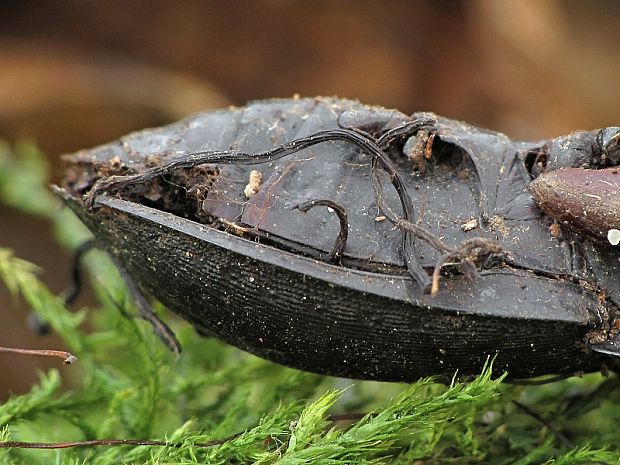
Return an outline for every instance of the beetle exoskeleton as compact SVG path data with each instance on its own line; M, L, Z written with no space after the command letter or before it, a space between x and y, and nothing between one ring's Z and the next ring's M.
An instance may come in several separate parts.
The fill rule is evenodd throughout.
M515 378L596 370L608 358L592 350L592 345L612 341L620 295L619 253L585 238L548 233L552 220L537 208L527 188L543 159L544 144L515 143L501 134L424 113L408 117L399 112L339 99L320 98L262 101L240 108L199 114L167 127L132 134L116 142L71 156L64 189L58 192L140 287L201 330L262 357L301 369L345 377L408 382L425 375L477 374L488 356L497 356L495 366ZM332 248L342 225L327 207L301 213L293 207L318 199L329 199L347 212L348 236L336 262ZM435 297L420 282L428 281L437 267L446 273ZM485 253L459 253L461 244L492 244ZM246 195L251 170L260 170L262 178ZM422 147L421 155L405 153L404 147ZM81 195L90 193L95 208L90 210ZM598 132L585 133L595 141ZM457 264L444 258L457 257Z

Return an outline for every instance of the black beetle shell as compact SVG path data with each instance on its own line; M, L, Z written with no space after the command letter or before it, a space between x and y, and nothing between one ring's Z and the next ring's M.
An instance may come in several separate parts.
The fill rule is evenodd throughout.
M403 276L390 276L346 269L289 253L222 232L173 215L126 201L104 198L95 214L87 214L68 197L84 222L139 283L170 309L200 329L251 353L291 367L336 376L387 381L412 381L426 375L477 374L487 357L497 355L495 368L508 371L513 379L552 373L569 373L592 370L600 366L601 358L578 343L595 324L592 317L600 305L595 295L570 282L553 280L514 270L484 274L474 285L462 279L450 280L450 291L434 298L416 293L411 279Z
M509 266L493 266L472 283L457 275L442 280L440 294L431 298L406 274L401 249L402 233L386 221L375 222L376 206L368 175L369 159L346 143L325 144L263 167L272 177L292 166L296 171L275 189L262 185L279 201L268 205L263 218L251 218L253 199L238 197L229 205L246 205L228 218L318 251L329 251L337 232L337 223L327 211L291 214L291 206L317 198L333 199L349 210L349 234L345 256L367 271L328 263L249 240L137 203L99 195L96 209L90 214L79 197L97 177L106 177L105 170L119 163L139 173L151 163L160 164L179 153L235 148L255 153L304 135L353 123L377 131L407 120L405 115L345 100L317 99L260 101L243 108L201 114L162 128L136 133L113 143L74 155L64 199L140 286L202 331L260 356L296 368L344 377L408 382L427 375L478 374L488 356L497 356L495 368L508 371L511 378L523 378L550 373L565 374L598 369L605 358L589 349L588 342L608 339L620 298L620 275L617 252L570 234L554 237L547 230L552 220L541 212L526 189L535 173L530 159L544 152L545 143L515 143L504 135L438 117L428 172L416 172L402 154L395 156L417 207L420 222L451 245L476 236L496 240L510 256ZM225 189L241 197L250 167L231 164L223 168L216 183L222 181ZM420 240L415 244L419 261L426 267L436 264L438 253ZM558 155L575 158L572 144L562 144ZM594 153L578 149L580 162L594 159ZM461 227L472 218L480 225L472 232ZM585 133L587 141L596 139L596 133ZM403 274L388 274L399 266ZM230 213L227 205L217 217Z

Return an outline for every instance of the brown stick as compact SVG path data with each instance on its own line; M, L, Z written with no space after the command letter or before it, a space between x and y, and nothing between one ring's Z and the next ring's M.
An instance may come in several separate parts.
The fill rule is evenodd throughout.
M176 443L170 443L165 441L155 440L127 439L97 439L95 440L49 443L14 441L8 441L0 442L0 449L13 448L36 449L60 449L81 447L98 446L120 446L124 445L145 446L164 446L176 448L180 447L184 444ZM332 423L340 421L357 421L367 415L366 413L351 413L345 414L330 415L327 419ZM239 437L242 433L237 433L222 439L216 439L200 443L195 443L194 447L205 448L212 447L224 444Z
M0 347L0 352L16 353L21 355L42 356L48 356L62 358L64 364L69 365L74 363L77 361L77 357L68 352L64 351L54 350L48 350L22 349L14 348Z
M38 449L59 449L94 446L116 446L123 445L146 446L164 446L177 448L183 445L179 443L170 443L165 441L151 440L127 439L99 439L94 440L66 442L50 443L11 441L0 442L0 448L15 448ZM194 446L204 448L211 447L223 444L241 435L237 434L227 438L209 441L201 443L195 443Z

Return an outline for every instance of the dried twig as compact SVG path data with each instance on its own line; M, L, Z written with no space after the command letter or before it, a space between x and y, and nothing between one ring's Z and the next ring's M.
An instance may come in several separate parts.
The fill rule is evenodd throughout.
M45 356L63 358L63 363L67 365L75 363L77 361L77 357L66 351L40 349L42 350L32 349L24 349L14 348L0 347L0 352L14 353L23 355L38 356Z
M9 441L0 442L0 449L14 448L33 449L60 449L84 447L113 446L133 445L134 446L160 446L176 448L183 447L183 443L168 442L159 440L127 439L111 439L100 439L81 441L59 442L51 442L47 443L39 442ZM204 448L213 447L224 444L235 439L244 433L239 432L222 439L216 439L204 442L193 443L193 447ZM327 420L332 423L342 421L357 421L366 416L366 413L349 413L345 414L328 415Z
M35 442L11 441L0 442L0 449L5 448L42 449L59 449L83 447L110 446L120 446L124 445L143 446L161 446L177 448L184 446L180 443L172 443L164 441L156 440L124 439L99 439L95 440L49 443ZM200 443L194 443L194 447L205 448L212 447L223 444L238 437L242 433L238 433L227 438L208 441Z

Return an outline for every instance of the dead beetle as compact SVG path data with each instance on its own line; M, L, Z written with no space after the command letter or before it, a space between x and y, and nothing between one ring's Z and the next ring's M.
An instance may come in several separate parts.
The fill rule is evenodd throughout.
M118 141L69 156L63 188L56 191L91 230L97 240L138 285L202 331L264 358L300 369L345 377L408 382L425 375L477 374L488 356L497 356L495 366L515 378L593 371L614 360L620 298L619 248L582 237L561 225L549 231L555 220L539 210L527 188L535 177L562 166L602 168L619 162L604 154L615 140L598 132L583 132L546 142L518 143L501 134L426 113L407 116L397 111L334 98L262 100L243 107L198 114L171 125L132 134Z

